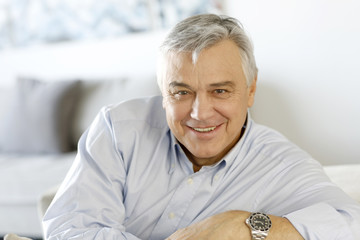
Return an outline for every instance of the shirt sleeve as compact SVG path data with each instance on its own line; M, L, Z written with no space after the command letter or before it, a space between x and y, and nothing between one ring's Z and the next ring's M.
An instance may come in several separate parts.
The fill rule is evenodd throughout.
M355 240L360 239L360 204L348 196L327 177L319 163L310 159L301 164L294 164L283 177L284 181L282 187L280 184L277 194L285 196L278 208L287 208L286 213L281 215L287 218L294 226L303 237L307 240L321 240L325 239L330 240ZM272 185L273 190L276 187Z
M347 240L353 240L360 239L359 230L359 223L354 216L355 211L352 213L343 209L342 210L338 210L328 204L324 203L319 203L308 207L291 213L284 216L292 223L297 230L305 239L314 240L330 239Z
M130 239L140 239L125 230L124 223L126 216L125 208L123 203L124 195L124 185L126 177L126 172L124 163L120 152L116 149L114 138L112 132L112 125L109 116L109 112L104 109L97 117L87 132L81 137L78 147L78 153L72 166L44 217L43 222L44 232L46 239Z

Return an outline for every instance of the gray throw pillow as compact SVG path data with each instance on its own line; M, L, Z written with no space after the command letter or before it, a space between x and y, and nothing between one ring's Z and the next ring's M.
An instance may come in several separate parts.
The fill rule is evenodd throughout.
M12 95L12 99L9 99L9 106L4 117L0 122L0 152L11 153L24 153L28 154L51 153L57 153L66 152L72 150L71 137L72 118L79 89L79 81L54 81L44 82L36 80L23 78L18 80L15 91Z

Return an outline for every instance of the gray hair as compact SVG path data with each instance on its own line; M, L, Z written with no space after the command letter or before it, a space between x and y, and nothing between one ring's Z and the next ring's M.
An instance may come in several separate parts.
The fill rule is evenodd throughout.
M160 47L160 54L166 55L171 52L173 53L186 52L192 53L192 61L195 64L201 51L212 46L225 39L232 40L239 48L242 61L242 68L246 78L249 87L256 77L258 72L253 51L253 46L251 41L246 34L242 25L237 19L223 15L207 14L202 14L200 15L192 16L180 22L170 31ZM162 78L158 73L158 83L161 90L162 88Z

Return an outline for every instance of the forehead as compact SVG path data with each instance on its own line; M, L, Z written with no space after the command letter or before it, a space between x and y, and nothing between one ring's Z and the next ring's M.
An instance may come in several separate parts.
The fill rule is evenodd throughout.
M240 52L235 43L229 40L224 40L211 47L203 50L202 50L198 56L197 60L194 64L193 60L192 53L185 52L175 53L171 53L166 56L166 82L178 81L191 83L195 81L208 82L229 81L242 80L244 77Z

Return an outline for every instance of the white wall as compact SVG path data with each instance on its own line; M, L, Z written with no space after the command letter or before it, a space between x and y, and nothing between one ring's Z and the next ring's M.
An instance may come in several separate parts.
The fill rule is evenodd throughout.
M155 31L146 33L148 32L130 34L115 38L111 38L99 40L77 41L72 41L52 44L36 45L31 47L7 49L0 51L0 88L5 87L12 86L19 76L32 77L47 80L72 79L83 79L92 80L121 78L132 76L156 76L156 58L159 45L165 35L166 31Z
M324 164L347 163L360 163L360 29L360 1L353 0L227 0L226 9L227 14L237 18L242 22L253 40L255 47L255 53L259 69L258 90L255 106L253 108L253 117L259 122L277 129Z

